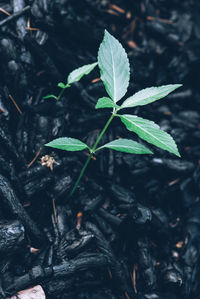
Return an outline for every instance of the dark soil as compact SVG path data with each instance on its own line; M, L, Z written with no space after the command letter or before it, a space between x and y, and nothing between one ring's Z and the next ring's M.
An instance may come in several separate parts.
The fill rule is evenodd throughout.
M0 4L0 121L0 291L0 298L10 297L19 291L40 284L48 298L77 299L129 299L200 299L200 164L200 2L193 0L78 0L14 0L10 2L2 0ZM132 155L105 150L98 153L91 163L74 197L69 200L68 195L87 157L87 152L71 153L45 148L44 144L60 136L79 138L92 146L110 114L108 110L98 111L94 109L97 99L106 94L102 82L96 79L100 77L98 69L68 89L60 101L41 99L49 93L58 93L57 82L66 81L68 73L77 67L96 61L98 49L103 37L105 28L120 41L126 50L130 59L131 79L128 95L146 87L177 83L182 83L183 87L166 98L153 104L133 109L133 113L153 120L174 137L182 155L181 159L153 147L154 156ZM134 134L126 131L116 119L104 137L102 143L110 141L119 136L134 139ZM54 159L53 170L41 164L46 154Z

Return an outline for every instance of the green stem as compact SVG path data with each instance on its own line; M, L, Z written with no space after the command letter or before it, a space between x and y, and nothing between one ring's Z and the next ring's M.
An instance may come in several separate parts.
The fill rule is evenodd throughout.
M108 127L115 115L113 113L111 116L104 127L99 136L97 139L97 140L94 145L89 156L86 161L75 184L72 190L69 195L70 198L74 193L76 189L79 184L80 181L83 176L88 165L92 157L93 153L95 153L95 151L101 139Z
M105 126L101 132L99 136L92 149L93 154L94 153L97 147L97 146L99 143L101 139L108 127L115 115L113 113L107 122Z
M85 165L83 167L77 180L76 183L75 183L73 188L69 195L70 198L74 193L77 187L78 186L81 179L84 174L85 171L92 157L92 153L91 152L87 159Z
M57 97L57 100L61 100L60 99L64 93L66 89L70 87L69 85L67 86L61 90L61 91Z

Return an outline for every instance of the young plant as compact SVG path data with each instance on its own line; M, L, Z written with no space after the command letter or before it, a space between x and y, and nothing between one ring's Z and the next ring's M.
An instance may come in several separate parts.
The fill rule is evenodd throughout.
M146 105L164 97L182 85L180 84L173 84L155 87L146 88L125 99L121 105L119 105L119 101L123 98L127 91L130 78L129 61L126 53L124 49L117 39L116 39L105 30L104 38L100 46L98 55L98 65L100 69L101 79L103 82L108 95L107 97L103 97L98 100L95 109L106 108L112 108L112 113L92 148L91 149L88 145L77 139L66 137L56 139L45 145L47 146L68 151L78 151L88 149L90 153L69 195L73 195L91 159L93 154L102 149L106 148L127 153L136 154L152 154L152 151L143 145L132 140L122 138L114 140L98 148L98 144L115 116L124 124L127 129L137 134L142 139L156 146L180 157L176 143L170 135L159 128L159 126L152 121L130 114L120 114L121 110L125 108L129 108ZM84 66L72 72L69 76L66 84L60 83L58 84L64 90L70 86L70 84L81 79L83 75L88 74L97 64L95 63L90 65ZM61 95L56 98L61 98Z
M67 83L60 82L57 86L60 88L61 88L61 90L58 96L57 96L53 94L48 95L42 98L45 99L53 98L59 101L62 96L65 90L70 87L72 83L79 81L83 76L88 74L96 67L98 63L97 62L95 63L83 66L77 69L76 69L70 73L67 79Z

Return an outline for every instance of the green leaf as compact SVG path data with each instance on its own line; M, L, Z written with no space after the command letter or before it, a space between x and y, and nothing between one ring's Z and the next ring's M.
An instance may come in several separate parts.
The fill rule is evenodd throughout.
M51 94L46 96L42 98L45 99L47 99L52 98L57 99L57 97L55 95Z
M65 84L61 82L60 83L59 82L57 86L63 89L66 89L68 86L68 84Z
M138 154L153 154L150 150L141 144L129 139L118 139L113 141L112 141L102 146L101 148L107 148L127 153Z
M89 74L97 65L99 63L95 63L91 64L85 65L81 67L76 69L70 73L67 79L67 83L68 85L78 81L85 75Z
M130 75L130 71L128 58L126 53L124 49L117 39L116 39L110 34L105 30L104 38L100 46L98 54L98 63L100 70L102 80L105 86L105 88L108 94L115 103L119 101L125 94L129 83Z
M139 137L152 144L156 146L174 154L180 157L177 146L175 142L171 136L167 133L159 128L159 126L152 121L135 116L129 115L119 115L120 119L124 123L128 130L135 132Z
M103 108L117 108L121 107L119 106L113 102L110 98L106 97L101 97L103 98L98 99L98 101L95 107L96 109Z
M64 150L69 151L79 151L89 147L86 144L81 141L77 139L65 137L61 137L63 138L58 138L44 145L50 147Z
M166 96L173 91L178 88L182 86L182 84L172 84L168 85L164 85L159 87L152 87L144 89L136 93L132 96L125 100L122 105L121 108L125 108L139 106L147 105L148 104L158 100Z

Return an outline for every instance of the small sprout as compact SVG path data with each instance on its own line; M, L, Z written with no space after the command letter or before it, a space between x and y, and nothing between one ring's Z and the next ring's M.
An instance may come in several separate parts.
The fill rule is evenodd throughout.
M49 168L50 168L51 171L53 171L53 165L55 164L59 165L59 163L55 161L55 159L49 155L44 155L46 156L42 156L40 160L40 164L43 166L45 166Z
M57 99L57 97L55 95L51 94L46 96L42 98L45 99L47 99L52 98Z
M57 86L63 89L67 88L68 86L68 85L61 82L60 83L59 82Z
M83 76L88 74L96 67L98 63L96 62L97 63L89 64L81 67L77 69L76 69L70 73L67 79L67 84L69 85L80 80Z
M53 94L43 97L43 99L46 99L53 98L57 100L61 100L60 99L66 89L70 87L72 83L78 82L83 76L88 74L96 67L98 63L96 61L96 63L85 65L77 69L76 69L69 74L67 79L67 83L66 84L62 82L58 83L57 85L60 89L61 87L61 91L58 96L53 95Z
M179 157L180 155L176 144L172 137L166 132L160 129L160 127L152 121L130 114L119 114L119 111L125 108L130 108L147 105L164 97L176 89L182 86L181 84L171 84L158 87L154 87L146 88L125 99L121 105L117 104L126 94L130 79L130 70L128 57L124 49L117 39L116 39L105 30L104 37L99 49L98 56L98 62L78 68L70 73L67 79L67 84L59 83L58 85L62 90L57 99L61 99L60 98L66 88L70 87L71 84L80 80L84 75L88 74L98 65L100 69L101 80L103 81L108 96L98 99L95 109L112 108L112 113L92 148L90 148L83 142L77 139L65 137L56 139L45 145L51 147L68 151L78 151L86 149L89 151L87 159L74 186L69 195L69 197L73 195L90 161L95 153L100 150L106 148L132 154L152 154L152 151L142 144L129 139L122 138L114 140L98 148L97 147L101 139L114 117L117 117L125 126L128 130L134 133L147 142L151 144L167 151Z

